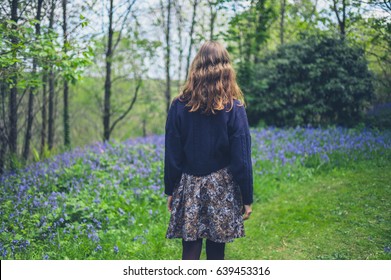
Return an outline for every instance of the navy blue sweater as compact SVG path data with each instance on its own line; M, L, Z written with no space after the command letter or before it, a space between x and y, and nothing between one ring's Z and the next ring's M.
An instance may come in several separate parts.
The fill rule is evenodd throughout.
M188 112L189 107L185 107L185 104L176 98L170 106L166 122L164 179L165 185L165 194L172 195L173 190L178 184L181 178L182 172L189 174L201 176L207 175L227 166L231 172L234 180L240 187L243 203L247 205L253 203L253 182L251 152L251 139L247 117L244 106L238 106L241 102L234 99L234 107L227 113L226 109L218 111L216 115L212 114L208 116L200 113L200 111L194 112ZM226 108L230 108L227 104Z

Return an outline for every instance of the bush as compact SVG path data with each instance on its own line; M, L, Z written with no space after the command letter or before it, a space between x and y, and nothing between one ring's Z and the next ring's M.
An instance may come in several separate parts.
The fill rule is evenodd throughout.
M373 107L372 109L368 111L365 117L365 121L364 121L366 126L372 128L376 128L382 130L387 129L391 129L391 103L387 103L385 104L381 104Z
M372 78L362 49L338 38L317 35L305 38L299 42L283 45L256 64L240 65L238 72L238 80L247 97L248 107L248 114L250 125L255 125L262 119L267 125L284 126L293 126L310 124L314 126L333 125L352 126L363 120L365 110L369 105L373 97L373 91Z

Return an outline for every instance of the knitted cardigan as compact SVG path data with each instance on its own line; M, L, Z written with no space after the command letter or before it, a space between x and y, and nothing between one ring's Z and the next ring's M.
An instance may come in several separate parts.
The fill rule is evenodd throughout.
M226 109L218 111L216 115L212 114L208 116L199 112L188 112L189 107L185 107L185 103L176 98L171 104L166 121L164 172L165 194L172 195L173 190L179 183L182 173L192 174L198 176L204 176L227 166L232 173L234 181L240 186L243 204L248 205L253 202L253 180L251 154L251 137L246 112L244 107L239 100L235 99L232 110L225 112L230 107L226 104Z

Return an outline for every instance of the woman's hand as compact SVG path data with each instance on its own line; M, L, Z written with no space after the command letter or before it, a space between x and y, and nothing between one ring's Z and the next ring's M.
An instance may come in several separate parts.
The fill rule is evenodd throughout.
M171 212L172 210L172 196L168 196L167 199L167 203L168 211Z
M251 205L244 205L243 212L243 220L245 220L249 219L252 212L252 210Z

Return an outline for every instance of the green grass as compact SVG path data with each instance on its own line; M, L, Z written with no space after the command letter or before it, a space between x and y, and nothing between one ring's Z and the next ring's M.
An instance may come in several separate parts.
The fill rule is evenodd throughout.
M268 188L258 184L255 191L260 202L253 204L253 213L251 219L245 222L246 237L228 245L226 255L227 259L391 259L391 254L385 252L385 246L391 246L391 162L361 161L342 168L319 174L301 181L287 181L276 187Z
M119 143L87 152L75 151L76 158L70 166L62 167L70 158L68 154L53 160L53 172L34 168L12 176L4 182L0 212L0 252L8 251L0 258L9 259L150 259L177 260L181 258L181 239L167 240L165 236L170 216L162 192L163 172L162 149L149 144L140 144L128 146ZM320 154L304 157L291 164L285 165L257 157L264 148L261 144L253 153L257 160L253 162L254 174L254 201L252 218L245 222L246 236L227 245L225 259L391 259L391 171L391 150L387 148L373 150L369 153L365 150L336 151L327 155L330 159L327 163L320 161ZM25 241L30 241L28 246L23 245ZM201 257L205 260L205 249Z

